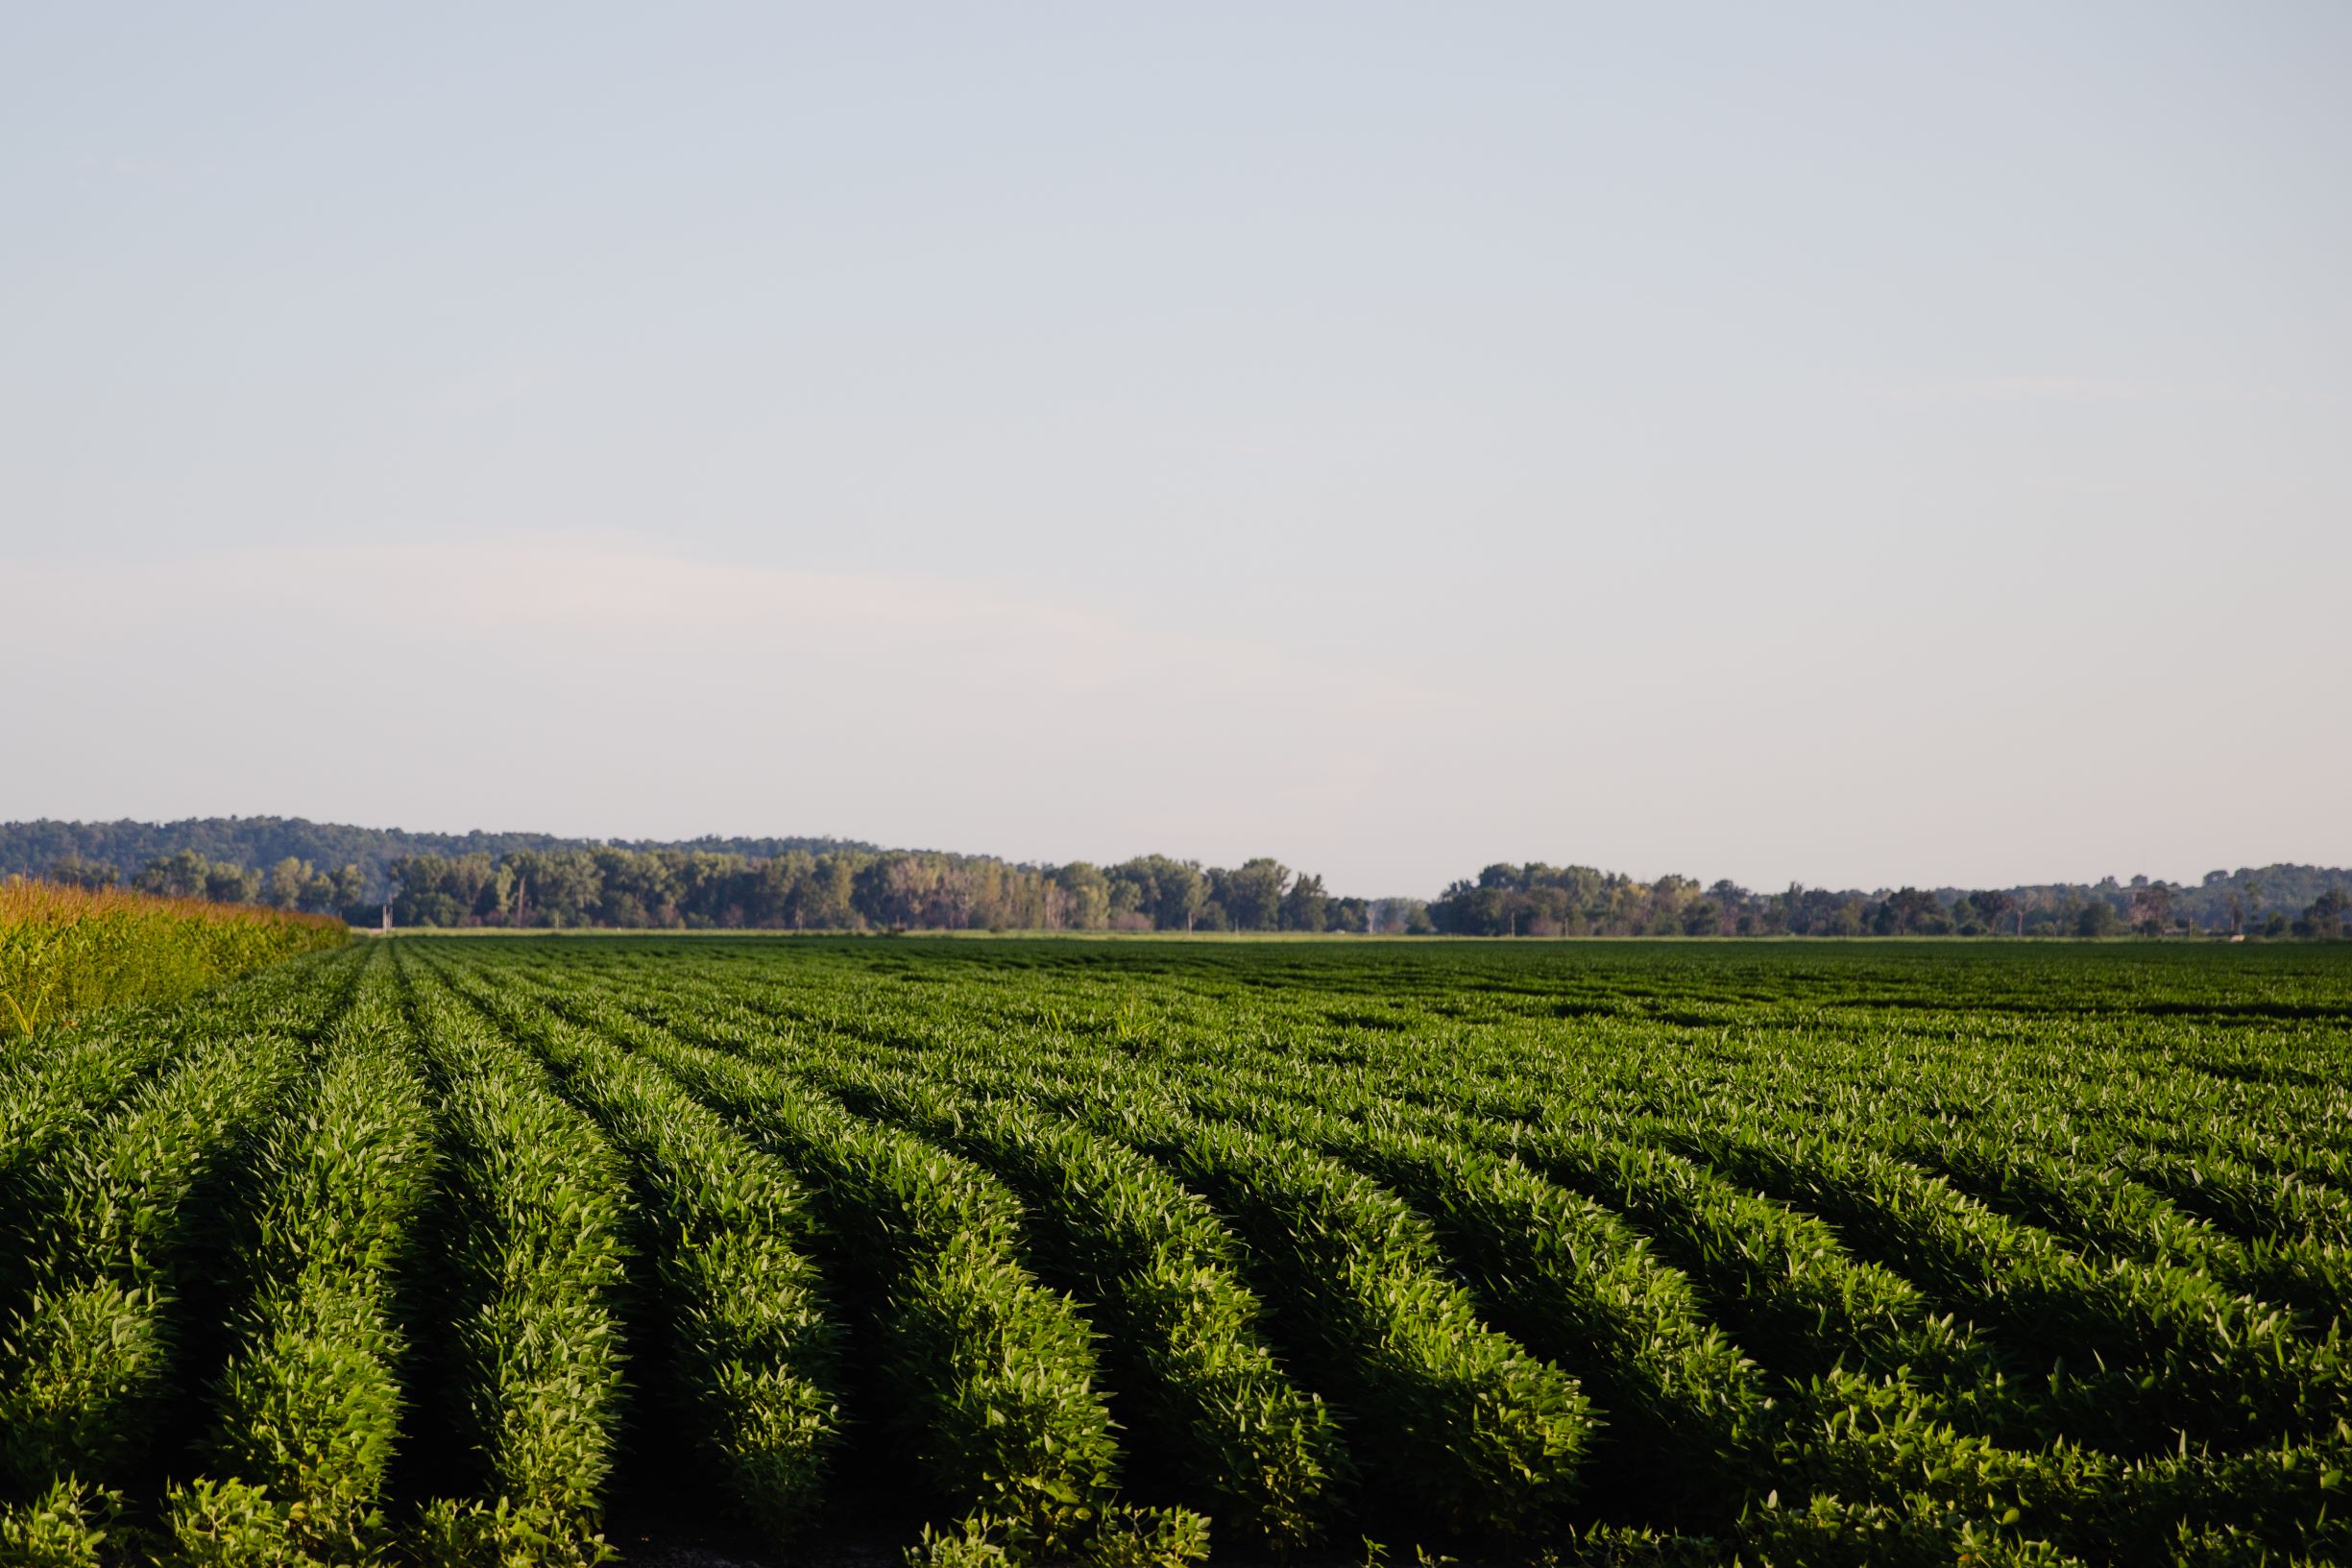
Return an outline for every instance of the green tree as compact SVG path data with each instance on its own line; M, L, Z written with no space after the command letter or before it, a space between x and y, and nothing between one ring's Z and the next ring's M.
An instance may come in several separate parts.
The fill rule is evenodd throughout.
M1409 897L1390 897L1372 900L1370 904L1370 924L1374 932L1391 935L1411 934L1433 934L1440 929L1427 901Z
M1872 918L1872 929L1876 934L1939 934L1950 929L1950 921L1940 903L1931 892L1913 887L1904 887L1890 896L1879 905Z
M135 890L167 897L203 898L212 865L206 856L194 850L182 850L168 856L148 860L133 878L132 884Z
M2095 899L2084 905L2076 920L2075 935L2088 938L2105 937L2115 935L2124 929L2124 922L2112 905L2102 900Z
M1212 899L1224 911L1232 929L1243 930L1272 930L1279 928L1283 897L1291 878L1289 869L1271 857L1254 857L1234 870L1213 869L1208 873Z
M2162 880L2149 882L2135 877L2132 904L2132 925L2139 934L2151 937L2160 934L2170 921L2171 887Z
M1046 925L1051 929L1088 930L1103 929L1110 923L1111 892L1107 877L1096 866L1081 860L1055 868L1046 877Z
M2319 895L2306 909L2302 917L2293 924L2294 934L2310 938L2332 940L2340 939L2344 935L2347 910L2352 905L2341 890L2331 888Z
M1198 862L1181 861L1158 855L1146 855L1109 868L1106 875L1111 884L1114 908L1124 905L1148 918L1153 929L1164 930L1191 930L1200 923L1208 904L1209 883Z
M1330 900L1320 876L1301 874L1282 896L1279 916L1282 929L1321 933L1326 928Z
M2004 922L2011 920L2018 908L2017 902L2011 894L1997 890L1981 890L1970 896L1977 917L1989 931L1997 933L2004 929Z
M794 886L789 912L795 929L860 929L867 924L853 900L857 870L865 856L854 852L815 856L807 875Z
M322 874L323 887L317 891L315 904L306 902L304 907L314 912L331 912L351 909L360 905L367 893L365 875L357 864L347 864L331 874Z
M210 902L228 904L249 904L256 902L260 895L263 878L261 872L227 862L215 862L208 868L202 896Z
M69 853L53 863L47 874L47 880L92 890L101 890L113 887L121 880L120 871L113 864L85 858L77 854Z
M308 862L294 856L287 856L278 861L266 874L262 891L262 902L281 909L299 908L314 875Z

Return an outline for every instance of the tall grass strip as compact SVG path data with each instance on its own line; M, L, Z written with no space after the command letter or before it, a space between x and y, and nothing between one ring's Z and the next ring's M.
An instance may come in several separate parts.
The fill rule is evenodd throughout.
M340 919L116 891L95 891L12 879L0 884L0 1039L69 1022L91 1009L136 1001L165 1001L276 961L348 943L351 933Z

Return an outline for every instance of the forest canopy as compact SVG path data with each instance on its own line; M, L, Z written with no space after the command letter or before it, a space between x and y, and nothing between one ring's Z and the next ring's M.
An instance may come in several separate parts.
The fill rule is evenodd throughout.
M1771 894L1671 874L1648 880L1585 866L1494 863L1430 899L1336 894L1321 878L1262 856L1226 868L1153 854L1112 864L1035 865L936 851L889 850L833 838L705 838L683 842L578 840L535 833L428 834L263 817L197 819L170 824L0 823L0 874L342 915L354 924L376 924L386 911L397 926L852 930L949 929L1369 932L1373 934L1733 936L2066 935L2226 933L2262 937L2341 937L2352 910L2352 871L2288 864L2210 873L2196 884L2133 879L1980 889L1830 890L1794 885Z

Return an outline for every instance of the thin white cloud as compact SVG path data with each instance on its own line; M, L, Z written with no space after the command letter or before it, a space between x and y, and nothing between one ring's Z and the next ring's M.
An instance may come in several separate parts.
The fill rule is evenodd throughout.
M210 615L280 623L317 618L381 638L388 646L463 646L494 661L527 650L564 645L579 659L681 666L866 658L881 666L934 660L949 686L990 672L1078 694L1133 682L1186 688L1206 699L1307 683L1325 712L1363 712L1367 699L1323 660L1298 658L1275 641L1208 638L1179 627L1148 624L1095 606L1018 591L999 583L916 574L800 570L710 561L668 553L627 536L546 534L470 543L421 542L244 550L139 563L16 563L2 568L29 608L17 630L30 634L42 618L38 607L107 602L130 624L169 627L201 604Z
M56 796L69 814L174 808L114 804L126 784L253 809L517 822L591 832L837 830L873 837L1053 856L1155 843L1266 843L1270 801L1313 814L1365 794L1449 705L1410 672L1268 640L1210 637L992 584L936 577L781 569L685 558L621 538L544 537L462 543L400 542L104 564L0 562L0 593L21 610L0 624L0 685ZM96 638L100 655L42 661ZM310 780L307 799L285 805L288 778ZM103 715L103 739L64 752Z
M1231 634L994 580L731 565L621 536L551 535L455 543L412 540L108 561L0 561L0 817L102 817L270 812L407 827L493 827L626 836L811 832L1058 860L1160 850L1223 862L1269 852L1357 891L1432 890L1491 858L1538 857L1779 881L1996 881L2148 864L2150 844L2212 863L2331 856L2326 780L2340 775L2341 736L2298 709L2295 690L2212 663L2087 690L2049 670L2097 667L2100 650L2054 635L1881 636L1699 665L1684 656L1692 622L1678 613L1562 623L1548 658L1439 658L1416 637L1371 655L1311 614ZM2259 825L2227 790L2122 788L2116 768L2155 735L2222 726L2269 737L2278 760ZM1558 607L1512 599L1434 637L1482 649L1500 627ZM2029 789L2031 816L1995 827L2001 790ZM2233 767L2190 748L2184 779Z

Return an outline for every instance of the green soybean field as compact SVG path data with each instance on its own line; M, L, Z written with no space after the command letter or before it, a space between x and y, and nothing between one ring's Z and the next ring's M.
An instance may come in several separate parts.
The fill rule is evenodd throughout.
M401 936L283 963L178 1004L100 1011L0 1045L0 1563L1092 1563L2290 1564L2351 1560L2352 950L2330 945L1311 942Z

